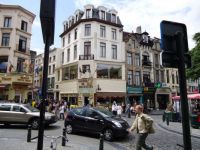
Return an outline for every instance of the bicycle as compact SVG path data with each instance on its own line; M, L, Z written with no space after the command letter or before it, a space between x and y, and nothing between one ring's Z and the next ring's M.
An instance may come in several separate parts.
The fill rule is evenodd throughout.
M52 150L56 150L57 146L57 140L60 138L64 138L65 141L63 142L67 141L68 143L68 141L67 137L66 137L62 135L56 136L52 136L44 135L44 137L49 138L51 139L50 148Z

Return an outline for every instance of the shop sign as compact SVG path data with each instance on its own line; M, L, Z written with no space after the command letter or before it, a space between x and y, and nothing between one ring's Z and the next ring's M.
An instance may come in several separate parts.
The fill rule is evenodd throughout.
M28 76L21 76L16 80L23 82L31 82L31 81Z
M10 77L2 77L2 80L9 81L13 79Z
M130 93L135 94L133 93L137 94L141 94L143 90L142 88L128 87L127 88L127 92Z
M144 87L143 92L144 93L154 93L155 92L155 88L149 87Z
M94 92L93 88L79 88L79 93L94 93Z

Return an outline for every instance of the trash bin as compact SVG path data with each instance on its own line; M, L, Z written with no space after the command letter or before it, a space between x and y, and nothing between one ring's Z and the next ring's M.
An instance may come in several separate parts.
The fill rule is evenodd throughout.
M191 122L191 126L194 128L199 128L200 126L199 118L200 116L199 116L195 114L191 114L190 117Z
M174 120L173 119L173 115L172 112L168 111L165 111L164 113L166 121L168 119L170 121Z

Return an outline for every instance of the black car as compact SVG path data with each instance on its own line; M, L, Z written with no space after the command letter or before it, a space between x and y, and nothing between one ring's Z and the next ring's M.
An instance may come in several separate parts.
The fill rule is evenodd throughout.
M124 137L128 134L127 129L128 127L129 129L129 124L124 120L113 115L112 112L109 111L105 109L99 108L95 108L83 107L81 108L75 108L69 111L65 120L65 125L67 133L69 134L73 132L78 131L90 133L97 133L95 134L103 133L106 140L111 141L116 137Z

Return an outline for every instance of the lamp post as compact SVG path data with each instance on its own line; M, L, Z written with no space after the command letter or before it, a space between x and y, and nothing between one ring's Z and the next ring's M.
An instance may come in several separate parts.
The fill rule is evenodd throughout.
M37 150L41 150L43 149L43 145L44 127L45 107L45 102L47 95L47 83L48 67L49 53L49 49L50 45L52 45L54 41L54 33L55 15L55 0L41 0L40 11L41 26L42 28L43 38L45 45L45 50L43 70L42 90L42 97L40 105L40 117L39 122L38 139Z

